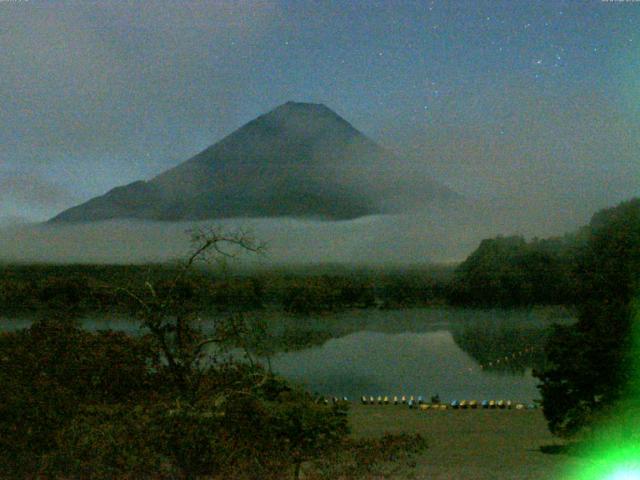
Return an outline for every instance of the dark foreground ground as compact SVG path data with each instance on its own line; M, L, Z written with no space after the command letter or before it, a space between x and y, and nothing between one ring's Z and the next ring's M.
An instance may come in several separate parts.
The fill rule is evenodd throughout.
M520 479L561 480L567 479L566 468L585 460L561 454L547 454L540 451L541 446L561 445L560 441L549 433L542 412L538 410L525 411L507 410L467 410L425 411L410 410L405 406L372 406L354 405L349 413L353 435L357 437L379 436L386 432L393 433L421 433L430 445L418 458L416 467L402 473L396 478L482 480Z

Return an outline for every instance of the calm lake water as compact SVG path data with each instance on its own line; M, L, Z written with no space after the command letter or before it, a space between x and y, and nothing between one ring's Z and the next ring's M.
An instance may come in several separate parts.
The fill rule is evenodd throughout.
M275 341L269 360L273 371L320 394L358 398L362 395L421 395L427 399L437 393L443 401L467 399L510 399L517 401L530 402L539 397L536 379L531 375L532 369L544 365L542 346L551 324L572 322L569 313L555 309L513 310L481 310L446 308L426 308L397 310L366 310L319 316L289 317L271 313L267 318L270 334ZM133 321L107 317L83 319L84 327L94 330L108 328L138 333L140 328ZM27 327L31 320L0 318L0 329L7 330Z

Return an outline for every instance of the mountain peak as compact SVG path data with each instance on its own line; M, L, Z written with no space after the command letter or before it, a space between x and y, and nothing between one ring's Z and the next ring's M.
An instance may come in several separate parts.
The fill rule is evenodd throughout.
M280 105L272 110L271 112L277 111L281 110L289 112L296 111L302 111L318 113L331 113L337 115L335 112L325 105L321 103L299 102L293 101L289 101L285 103Z
M304 102L298 102L290 100L276 108L286 107L293 108L300 108L315 109L319 108L331 110L322 103Z
M299 115L318 116L328 116L340 119L346 122L346 121L330 108L321 103L313 103L289 101L276 107L258 118L274 116L295 116Z
M324 104L289 101L278 106L253 120L229 136L233 138L235 134L246 133L256 129L263 133L269 132L274 135L296 136L300 138L314 137L319 140L329 133L329 137L341 136L345 138L361 135L350 123Z

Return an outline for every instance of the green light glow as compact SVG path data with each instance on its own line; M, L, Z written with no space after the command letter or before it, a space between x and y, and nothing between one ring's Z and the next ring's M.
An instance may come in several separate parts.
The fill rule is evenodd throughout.
M616 471L611 475L607 477L606 476L607 480L640 480L640 469L634 468L635 469L621 468Z
M640 480L640 298L634 301L632 319L632 370L626 394L608 421L600 425L595 433L593 442L583 465L575 471L568 472L567 480Z
M609 451L603 450L596 450L592 451L589 457L589 463L569 478L577 480L640 480L640 461L637 460L640 454L639 448L629 448L612 446Z

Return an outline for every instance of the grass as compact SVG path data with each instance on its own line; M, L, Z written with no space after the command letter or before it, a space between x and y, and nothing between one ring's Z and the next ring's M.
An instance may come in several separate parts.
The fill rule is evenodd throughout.
M404 406L358 405L352 406L349 416L353 437L366 438L381 436L385 433L419 433L427 440L428 448L418 456L415 468L404 469L396 478L455 479L493 480L510 479L563 480L567 468L574 467L584 460L574 456L543 453L544 450L554 446L561 447L562 443L548 431L544 417L540 410L465 410L427 411L411 410Z

